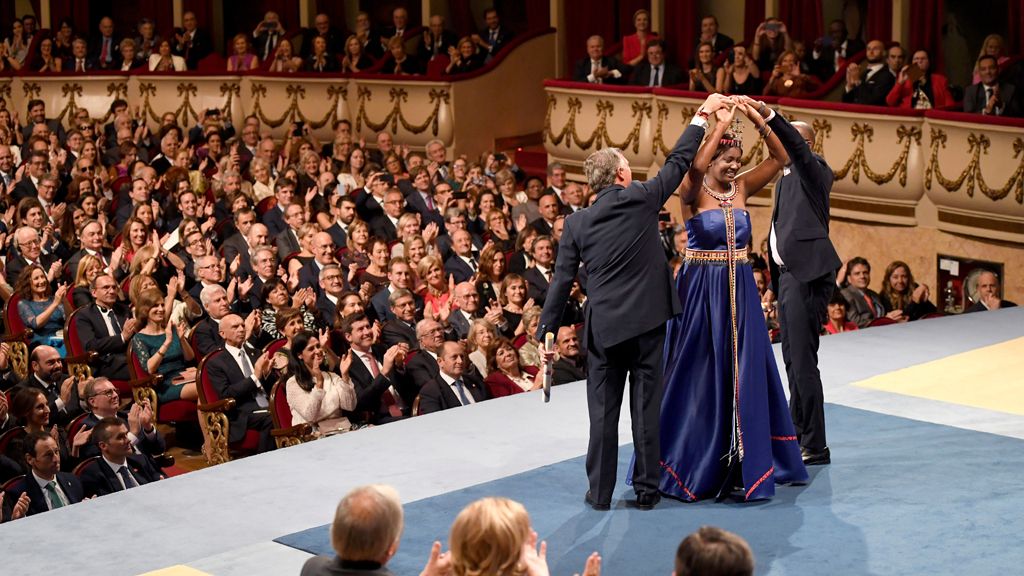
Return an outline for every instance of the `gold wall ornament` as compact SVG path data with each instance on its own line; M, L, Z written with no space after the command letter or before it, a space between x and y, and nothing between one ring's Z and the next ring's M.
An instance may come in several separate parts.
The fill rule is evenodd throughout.
M938 156L940 148L945 148L948 137L942 129L931 128L931 152L928 166L925 173L925 187L930 191L933 174L939 185L951 193L958 191L964 186L968 197L974 197L974 191L976 186L985 196L994 201L1000 201L1015 190L1015 199L1018 204L1024 204L1024 139L1018 137L1013 141L1014 159L1020 158L1017 168L1004 185L998 188L990 188L985 181L983 172L980 165L981 154L987 155L992 141L984 134L969 133L968 138L970 161L958 177L951 180L942 175Z
M639 153L640 134L644 117L651 118L652 108L650 102L635 100L631 104L632 116L635 120L633 128L623 141L619 142L612 140L607 128L608 117L613 115L615 106L613 102L606 100L598 100L596 104L598 123L591 135L585 139L580 138L576 131L576 117L583 107L580 98L572 97L568 98L569 117L566 123L558 134L554 134L551 128L551 112L557 106L557 102L552 96L548 94L548 111L546 115L544 137L557 147L564 140L568 149L573 143L581 150L588 150L595 146L599 148L605 145L625 150L631 146L634 154Z
M112 96L115 98L122 98L127 99L128 95L128 87L127 82L112 82L107 85L107 96Z
M232 105L235 97L240 97L240 84L236 82L226 82L221 84L220 89L221 96L226 96L226 101L224 105L221 109L222 114L226 117L228 122L234 122Z
M658 105L656 131L655 129L654 142L655 153L660 152L666 156L671 152L672 148L664 143L664 125L670 114L670 110L666 104L659 102ZM691 107L684 107L679 111L684 125L696 112L696 108Z
M11 98L12 94L11 82L2 82L0 85L0 97L5 98Z
M68 102L55 118L58 122L63 123L65 116L72 117L76 114L78 108L77 104L76 97L81 98L83 91L82 85L76 82L74 83L66 83L61 86L62 97L67 98Z
M907 127L901 124L897 130L898 143L902 145L901 152L889 170L883 174L875 172L867 163L865 152L865 142L871 142L875 131L869 124L854 122L851 128L852 139L855 143L855 148L853 153L841 169L834 171L836 181L844 180L849 174L854 184L859 184L861 169L868 179L877 185L888 184L898 173L900 186L906 186L910 146L914 143L920 146L921 130L916 126ZM824 139L816 138L816 147Z
M298 119L309 124L311 128L318 129L329 123L333 123L337 118L337 109L340 99L347 98L347 88L343 85L327 85L327 95L331 102L330 108L325 116L318 120L313 120L307 117L301 110L299 100L305 99L307 89L302 85L289 83L286 87L286 93L290 101L288 106L279 118L270 118L265 115L262 106L262 101L267 95L267 86L260 83L252 83L251 94L254 101L252 113L257 115L262 122L273 128L280 126L287 122L294 122Z
M582 109L582 103L580 99L575 97L569 97L567 101L569 117L562 129L557 135L552 132L551 125L551 113L557 106L557 99L549 93L546 98L548 106L545 121L545 129L543 133L544 138L549 141L555 146L559 146L564 139L567 148L571 148L571 141L567 136L575 131L576 114Z
M379 132L387 130L389 125L391 134L398 134L398 127L399 123L407 131L415 135L422 133L430 127L432 136L437 136L439 132L439 116L442 103L448 104L450 100L449 90L444 89L432 89L428 91L429 102L433 104L433 109L424 122L417 125L411 124L406 118L402 109L402 103L408 101L408 92L402 88L394 87L389 90L389 97L394 106L381 122L376 122L370 119L366 110L366 103L372 99L372 92L368 87L359 86L357 96L359 103L359 109L356 116L356 132L360 133L363 123L374 132Z
M25 82L22 87L25 97L29 99L35 99L40 97L41 91L41 87L38 83L32 82Z
M139 83L139 96L143 98L142 108L144 115L148 115L151 119L159 125L161 120L152 107L151 98L155 98L157 90L155 83L144 82Z
M823 149L824 141L829 138L832 130L832 125L830 121L826 119L815 118L812 123L812 127L815 133L815 142L812 150L820 156L824 156L824 151Z

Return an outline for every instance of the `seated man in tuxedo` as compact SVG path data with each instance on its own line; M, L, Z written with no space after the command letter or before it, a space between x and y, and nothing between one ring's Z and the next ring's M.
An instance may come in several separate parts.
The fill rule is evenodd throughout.
M249 294L249 301L253 309L260 309L265 305L260 298L263 287L271 278L276 278L278 269L278 258L275 249L268 245L256 245L251 253L252 273L250 277L253 284ZM265 230L264 225L258 224L253 226L254 231L257 226Z
M489 394L479 375L466 369L469 364L463 344L455 342L445 342L438 358L439 376L424 385L420 392L419 412L425 414L476 403L489 399Z
M551 236L555 222L560 214L562 214L562 203L555 191L549 190L544 193L538 200L538 210L541 216L530 224L541 236Z
M558 331L555 344L558 357L553 366L553 384L558 385L587 379L586 355L581 353L578 337L574 328L570 326L562 326Z
M404 363L410 347L404 343L389 345L379 361L373 350L374 344L373 328L365 314L358 312L344 318L341 328L344 339L348 343L352 360L349 372L357 397L356 406L348 417L353 423L364 424L380 424L401 418L408 414L409 406L404 405L396 387L399 383L397 371Z
M374 220L369 223L371 234L388 242L399 239L398 224L398 219L402 215L404 206L404 194L396 187L392 187L385 193L383 207L383 213L377 216Z
M626 80L620 67L620 63L614 58L609 56L604 56L604 41L601 36L595 35L587 39L586 46L587 56L578 62L575 67L572 79L578 82L586 82L594 84L625 84Z
M971 113L998 116L1015 117L1021 114L1019 98L1014 84L1000 81L998 61L993 55L982 55L977 62L980 81L966 89L964 94L963 109L965 113Z
M993 272L987 270L978 275L977 286L977 301L963 312L970 313L1016 307L1017 304L1008 300L1001 299L1000 294L1000 284L998 276Z
M646 49L646 62L641 62L635 69L630 81L631 85L654 87L670 86L683 83L686 77L681 69L676 65L666 62L665 55L664 42L659 39L653 39L648 42Z
M202 358L224 345L224 341L220 334L220 321L231 312L226 289L217 284L203 287L198 297L207 316L200 320L195 326L193 334L193 339L198 357Z
M886 97L895 84L896 79L886 66L885 59L885 44L879 40L873 40L867 43L865 54L865 67L850 65L847 69L845 90L842 98L842 102L868 105L887 106Z
M90 290L95 302L82 308L76 317L76 324L81 344L85 350L98 352L98 357L92 366L93 374L117 380L127 380L131 378L127 362L127 354L132 338L136 331L136 321L127 308L118 301L118 286L116 280L110 274L102 273L92 281Z
M457 229L451 236L453 254L444 262L445 272L453 276L455 282L460 283L468 281L476 274L478 266L477 254L474 249L470 232L464 229Z
M31 501L26 515L33 515L81 502L84 498L84 491L81 483L75 475L60 471L60 450L55 440L49 434L38 432L27 434L23 441L24 459L30 470L25 479L23 492L7 495L16 501L25 493Z
M437 359L442 350L446 337L446 332L443 326L435 320L425 319L417 323L416 328L417 341L419 346L419 352L412 356L405 366L405 376L400 391L404 399L411 405L424 385L433 380L439 376L439 367Z
M132 405L128 412L120 411L120 401L118 392L111 381L103 376L86 380L83 393L90 413L82 420L81 425L85 428L91 428L97 425L102 419L117 418L127 423L127 436L131 444L131 453L153 457L163 454L166 449L165 439L155 426L152 408L147 400ZM99 455L99 448L94 434L87 444L80 449L80 457L83 459ZM152 462L154 469L159 468Z
M270 358L268 354L259 354L248 347L245 343L246 328L241 316L230 314L220 320L220 335L224 341L224 352L213 357L205 364L210 381L220 398L234 398L236 406L227 414L229 421L229 443L242 442L248 429L259 432L259 451L263 452L275 448L270 434L273 424L267 409L269 405L268 395L261 381L270 373Z
M410 265L404 257L395 257L390 260L388 266L388 275L389 284L375 294L371 300L369 313L372 318L384 322L394 319L389 302L390 295L397 289L411 290L413 279ZM422 297L413 293L416 309L415 316L418 318L423 316L424 302Z
M5 277L7 284L13 286L21 272L30 265L38 265L46 271L48 279L52 282L60 274L61 268L60 262L51 255L43 253L41 240L37 231L29 226L22 226L15 231L13 248L7 259Z
M39 345L30 354L30 374L17 385L21 388L33 388L43 391L46 395L50 410L50 423L64 427L73 419L83 411L79 402L80 391L75 382L75 378L61 371L62 366L60 353L53 347L46 345Z
M286 208L292 203L296 185L294 181L286 177L282 177L275 181L274 190L275 197L277 201L276 205L267 210L262 216L262 223L266 225L269 238L275 238L283 231L287 228L284 217ZM288 253L281 254L282 259Z
M225 262L232 263L236 257L240 258L238 270L243 273L251 273L252 269L250 257L250 252L255 246L265 243L266 239L257 244L249 244L249 233L257 222L257 216L255 211L249 208L245 208L233 214L233 222L236 232L223 241L222 250Z
M390 347L396 344L403 343L411 349L417 349L415 326L416 320L416 304L414 296L409 290L400 288L392 291L388 299L389 305L393 318L383 323L380 334L381 344L385 347Z
M320 315L319 319L322 326L333 327L336 314L339 307L343 307L342 297L347 293L352 293L346 287L344 274L340 266L336 264L328 264L321 269L318 280L319 292L316 305Z
M322 295L323 290L320 284L320 278L327 266L338 264L335 255L336 246L330 234L326 232L317 232L314 236L312 244L313 259L299 270L298 289L313 288L318 295ZM339 291L346 288L345 276L341 275L342 282Z
M398 494L392 487L384 485L368 485L355 488L343 497L337 507L331 530L332 544L337 556L315 556L306 560L301 571L301 576L336 576L345 574L362 573L368 576L392 574L386 568L387 562L393 557L398 548L403 528L403 510ZM358 566L367 568L349 568Z
M162 475L150 464L148 459L141 455L134 454L128 428L124 421L116 417L104 417L92 429L91 440L99 449L101 458L82 473L81 480L85 496L90 498L129 489L160 480Z
M97 257L104 266L106 271L113 274L117 279L120 270L114 271L109 268L112 251L104 246L104 226L96 220L91 220L82 225L80 234L81 249L73 254L68 263L68 280L70 281L77 277L78 264L83 256L88 254Z
M531 253L535 266L524 271L523 278L528 282L528 296L533 299L536 304L543 307L551 278L553 274L555 262L554 242L550 236L540 236L534 240Z

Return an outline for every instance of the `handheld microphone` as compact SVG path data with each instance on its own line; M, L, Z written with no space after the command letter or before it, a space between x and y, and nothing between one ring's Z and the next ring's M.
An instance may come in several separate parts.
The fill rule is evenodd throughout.
M544 373L542 381L543 382L544 402L547 403L550 401L550 394L553 377L553 360L546 360L544 364ZM546 331L546 326L542 329L545 331L544 344L545 352L549 352L553 348L554 342L554 334Z

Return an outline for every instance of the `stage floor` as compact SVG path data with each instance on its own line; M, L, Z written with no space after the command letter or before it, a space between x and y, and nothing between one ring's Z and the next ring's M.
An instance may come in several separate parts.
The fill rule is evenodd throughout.
M539 395L526 394L348 434L183 475L155 484L0 526L0 540L6 543L3 564L22 574L52 574L54 568L89 573L136 574L180 564L208 574L297 574L308 554L273 540L330 523L338 498L354 486L377 481L397 487L405 503L433 500L409 506L456 506L470 495L479 495L474 486L494 482L495 490L513 477L552 465L577 466L576 485L564 487L571 501L563 504L583 514L586 483L582 464L564 463L585 453L587 428L584 384L578 383L555 388L551 404L543 404ZM1024 379L1016 369L994 374L979 367L977 378L968 378L956 393L901 388L914 374L885 382L875 377L938 361L953 363L927 366L924 378L942 378L993 355L986 347L1003 345L998 354L1024 358L1024 337L1024 308L872 329L823 338L820 357L827 403L860 410L835 410L838 422L831 436L835 474L828 467L815 472L810 487L782 488L769 506L730 507L731 513L749 513L759 521L770 521L773 507L802 500L794 494L818 493L838 524L815 526L819 531L849 525L857 503L853 495L868 498L871 491L851 485L849 493L829 478L854 462L866 468L843 477L858 478L869 488L874 477L907 467L909 454L879 446L875 462L861 454L845 462L842 446L857 443L856 426L839 425L848 413L863 411L1000 436L972 435L973 466L984 477L985 466L1006 467L1007 441L1024 438L1024 416L996 402L972 402L972 398L1024 395ZM995 489L991 485L956 493L955 501L939 489L920 503L938 511L953 506L970 514L997 514L987 502ZM693 506L667 505L648 517L614 509L606 522L653 522L668 512L688 515L687 523L712 523L721 518L712 503ZM863 534L860 551L877 558L894 548L886 542L900 534L872 522L879 532ZM992 548L967 533L954 544L963 556L1013 554L1016 547ZM430 528L430 535L407 523L403 555L427 557L412 544L446 537L446 529ZM613 566L621 543L599 531L588 535L587 547L600 550ZM669 534L647 572L661 572L683 534ZM1017 514L998 519L1008 537L1024 529L1024 520ZM933 565L920 548L922 572L962 572L956 564ZM786 573L786 563L759 563L759 573ZM890 573L892 566L864 562L864 572ZM628 412L620 422L622 443L630 442ZM774 558L774 552L753 541L758 558ZM912 452L916 446L900 434L901 447ZM581 568L557 562L558 574ZM40 550L40 541L59 551L59 556ZM789 544L799 549L812 544L794 540ZM907 485L908 492L922 490L923 484ZM937 382L935 390L948 390L948 383ZM542 510L532 510L540 528ZM982 565L970 573L990 573ZM630 493L624 484L616 497ZM871 437L884 444L877 430Z

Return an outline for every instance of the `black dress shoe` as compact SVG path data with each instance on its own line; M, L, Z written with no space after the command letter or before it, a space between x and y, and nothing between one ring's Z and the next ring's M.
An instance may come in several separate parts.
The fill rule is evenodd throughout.
M610 510L610 503L600 503L593 499L592 494L589 490L585 495L584 502L588 505L593 509L599 511L606 511Z
M646 493L642 494L638 494L635 500L629 502L629 505L640 510L652 510L660 502L661 498L660 493Z
M830 451L828 447L825 447L821 452L815 452L802 448L801 451L803 463L808 466L815 465L823 465L830 464Z

